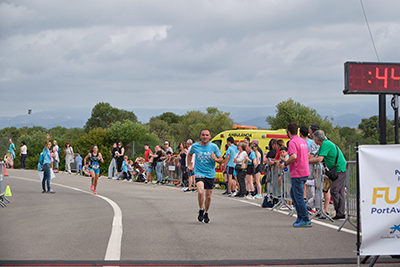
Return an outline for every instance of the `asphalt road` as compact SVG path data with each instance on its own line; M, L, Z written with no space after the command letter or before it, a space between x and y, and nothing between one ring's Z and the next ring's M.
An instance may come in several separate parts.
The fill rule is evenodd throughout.
M164 264L179 265L244 265L325 264L353 264L356 260L356 233L354 227L347 223L341 233L336 230L341 222L321 222L314 219L312 228L294 228L292 224L296 218L288 216L286 212L260 208L262 199L248 200L222 196L220 190L214 190L210 212L211 224L197 222L197 193L183 193L176 187L149 185L112 180L103 177L99 178L98 195L93 195L90 189L90 178L60 173L51 182L55 194L42 194L38 171L8 170L9 177L5 177L5 183L10 186L12 192L11 201L6 208L0 208L0 265L24 265L45 263L65 266L69 263L94 265L98 264L103 265L105 260L113 264L160 265Z

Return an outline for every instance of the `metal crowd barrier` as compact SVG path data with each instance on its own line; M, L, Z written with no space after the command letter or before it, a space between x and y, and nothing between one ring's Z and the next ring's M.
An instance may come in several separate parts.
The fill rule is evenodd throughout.
M356 161L349 161L348 163L347 161L346 172L346 215L345 219L342 223L338 229L339 232L343 227L347 221L356 228L357 228L356 224L352 220L350 217L354 217L356 222L357 214L357 198L356 194L357 172L357 168Z
M323 209L324 204L323 187L324 176L323 175L323 166L322 163L312 164L310 168L310 175L309 180L313 181L315 185L306 185L306 204L310 209L316 211L314 212L309 211L310 216L311 214L310 220L314 218L319 215L325 216L326 217L333 222L333 220ZM292 201L290 194L291 184L291 178L289 170L284 172L282 176L283 183L279 184L280 173L282 173L282 169L275 166L271 167L271 173L272 177L271 182L267 184L267 194L270 194L274 198L279 200L272 208L272 210L276 209L280 209L282 206L286 206L290 212L289 213L290 217L291 216L296 213L296 210L288 205L287 202Z
M324 177L323 172L324 168L322 163L315 163L317 164L312 164L310 170L311 171L310 176L312 175L314 179L314 183L315 191L313 198L314 197L313 201L310 202L308 196L307 199L307 206L311 208L315 208L316 209L316 213L311 213L312 215L310 219L310 220L314 218L319 215L324 216L333 222L334 220L325 212L323 208L324 206L324 198L323 187Z
M163 181L173 183L177 182L181 182L182 178L182 173L179 159L173 159L172 162L168 162L164 161L162 167L162 169Z
M277 209L281 209L282 206L284 206L290 211L294 211L294 209L286 203L292 201L290 194L291 184L291 178L289 170L289 166L287 170L288 171L283 171L281 167L277 168L276 166L272 167L277 170L273 172L273 176L272 183L276 183L275 187L279 187L278 203L273 206L272 210ZM279 177L281 177L281 182L279 185ZM290 213L291 216L294 213Z
M0 164L0 206L5 207L7 206L5 202L6 200L9 204L10 202L5 196L5 190L6 190L4 170L5 167L3 162L1 163Z

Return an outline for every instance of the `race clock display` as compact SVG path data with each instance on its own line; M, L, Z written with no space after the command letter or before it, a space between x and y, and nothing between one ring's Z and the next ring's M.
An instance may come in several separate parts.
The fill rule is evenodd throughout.
M343 92L345 94L400 94L400 63L377 63L355 62L345 62L345 88Z

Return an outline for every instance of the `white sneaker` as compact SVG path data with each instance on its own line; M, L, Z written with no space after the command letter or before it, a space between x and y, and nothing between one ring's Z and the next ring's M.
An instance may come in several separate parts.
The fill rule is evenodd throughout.
M237 193L235 190L233 193L232 191L231 197L234 197Z
M185 191L187 188L188 187L184 187L179 191Z
M248 195L244 198L249 199L254 199L254 197L253 196L249 194L250 195Z
M284 205L279 209L282 210L289 210L289 208Z

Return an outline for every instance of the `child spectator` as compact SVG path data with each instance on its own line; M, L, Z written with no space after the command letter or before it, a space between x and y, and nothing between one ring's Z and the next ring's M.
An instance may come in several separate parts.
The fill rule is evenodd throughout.
M288 148L284 146L281 146L280 149L280 167L282 168L282 172L280 177L279 178L279 183L282 184L283 189L284 187L284 180L280 178L283 177L284 173L288 171L287 166L286 168L285 164L289 158L288 152ZM290 206L292 209L293 204L291 201L287 201L286 204ZM287 210L289 209L285 206L283 206L282 205L281 210Z
M75 159L76 163L76 168L77 172L76 175L82 175L82 158L79 153L78 154Z
M136 159L134 165L133 163L134 169L133 175L137 176L136 182L144 182L148 181L146 179L145 162L143 158L140 157Z
M117 173L117 179L123 179L121 180L127 179L127 181L129 176L130 178L130 174L128 177L128 156L126 155L124 155L123 159L124 159L122 163L122 172Z
M84 167L83 165L83 175L86 176L90 176L89 163L88 161Z

